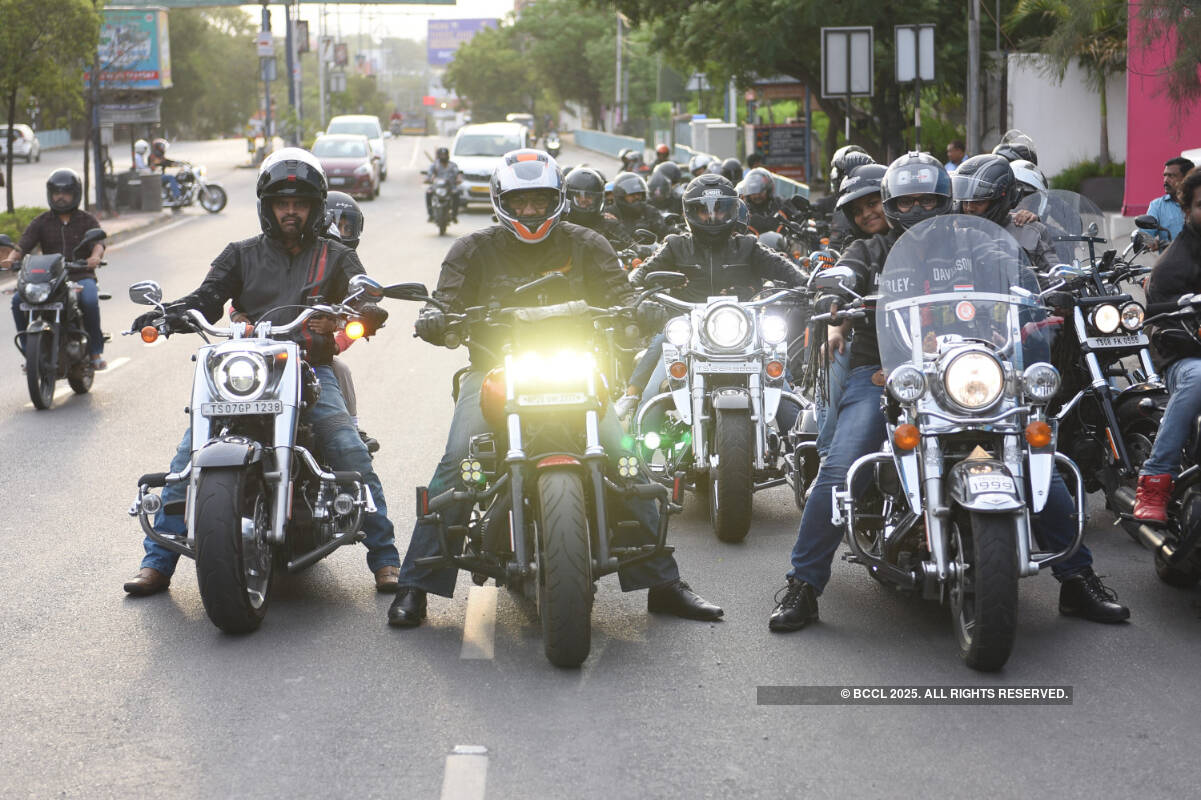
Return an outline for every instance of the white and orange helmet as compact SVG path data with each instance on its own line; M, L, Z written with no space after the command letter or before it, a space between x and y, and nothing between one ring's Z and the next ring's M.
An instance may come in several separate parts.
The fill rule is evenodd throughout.
M553 157L543 151L532 149L518 149L505 154L503 163L494 170L490 184L491 203L498 219L522 243L535 243L543 241L555 228L566 209L565 178ZM546 211L535 216L519 216L510 202L516 194L532 191L544 192L546 196Z

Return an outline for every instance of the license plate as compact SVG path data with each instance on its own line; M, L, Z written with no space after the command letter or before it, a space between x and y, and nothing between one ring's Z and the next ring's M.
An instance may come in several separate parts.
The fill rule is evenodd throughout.
M201 404L201 414L208 417L221 416L271 414L281 414L283 410L283 403L279 400L270 400L268 401L215 402Z
M24 302L20 302L20 310L24 311L37 310L62 310L63 306L63 302L54 302L31 306Z
M491 190L487 187L470 187L469 192L472 195L489 195Z
M758 362L711 362L699 361L694 364L694 371L700 373L735 374L754 374L760 372L762 368Z
M517 400L518 405L529 406L543 406L577 404L585 402L589 396L583 392L575 393L552 393L532 395L518 395Z
M1130 347L1148 345L1148 340L1145 334L1140 333L1132 335L1092 337L1087 339L1089 346L1095 348Z
M998 474L968 476L968 482L969 488L972 492L977 494L994 492L1013 493L1015 489L1013 480L1010 476Z
M329 180L330 185L343 185L347 183L349 179L342 177L331 177Z

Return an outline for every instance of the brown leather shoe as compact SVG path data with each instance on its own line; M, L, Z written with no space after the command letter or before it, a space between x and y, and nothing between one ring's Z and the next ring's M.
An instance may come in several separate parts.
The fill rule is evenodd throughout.
M396 593L398 585L399 568L397 566L387 565L375 571L375 582L377 591L385 593Z
M143 567L134 578L124 584L124 591L135 596L145 596L152 595L165 590L169 587L171 579L166 575L153 568Z

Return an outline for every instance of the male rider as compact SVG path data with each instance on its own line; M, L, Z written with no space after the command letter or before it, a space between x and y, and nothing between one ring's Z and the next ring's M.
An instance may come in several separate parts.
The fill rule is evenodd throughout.
M593 305L603 307L626 302L632 294L612 249L599 234L560 219L566 206L563 177L554 159L542 151L525 149L509 152L491 177L491 204L500 223L457 240L445 258L434 297L454 310L506 300L515 288L552 271L560 272L568 279L564 299L583 298ZM401 571L399 591L387 614L390 626L417 627L427 614L427 592L452 597L457 576L457 568L420 566L418 560L442 554L436 523L417 522ZM698 596L681 579L673 556L666 554L618 571L623 590L648 589L648 609L691 619L713 620L722 616L722 609ZM446 449L428 487L432 496L455 486L461 460L468 455L470 437L489 431L478 401L485 374L494 364L478 348L473 351L471 367L461 381ZM432 344L443 344L447 318L437 307L424 308L416 321L416 334ZM612 460L622 452L622 430L610 406L600 421L600 440ZM656 506L650 500L626 501L640 525L638 537L649 542L658 525ZM464 523L471 509L459 503L442 514L452 549L460 548L462 536L451 529Z
M877 342L874 314L855 321L849 375L838 411L838 423L828 455L823 459L810 500L806 503L793 551L785 589L770 617L769 628L776 632L796 631L818 618L817 598L829 580L833 558L842 540L842 527L834 523L831 490L844 484L849 467L855 460L878 449L887 434L881 404L885 381ZM942 164L927 153L910 153L892 162L884 178L880 192L891 231L852 243L838 263L854 271L860 295L875 294L889 249L904 232L922 221L951 210L951 181ZM1092 556L1083 544L1072 557L1051 567L1061 586L1059 612L1101 622L1115 622L1127 619L1130 611L1118 602L1091 569ZM1072 540L1074 504L1061 478L1055 473L1045 510L1033 518L1034 534L1043 545L1060 551Z
M615 177L613 183L614 208L612 214L606 213L606 217L617 223L623 235L621 239L623 247L635 241L635 234L638 229L648 230L658 238L665 236L668 231L661 214L647 203L648 189L646 181L640 176L631 172L622 172Z
M1151 250L1161 250L1179 235L1185 223L1186 210L1180 204L1177 199L1178 190L1184 177L1194 166L1191 160L1181 157L1176 157L1164 162L1163 183L1165 194L1151 201L1147 213L1155 217L1163 231L1159 231L1151 241Z
M47 180L46 188L49 210L34 218L22 234L16 248L1 262L0 266L11 268L18 257L39 248L44 255L61 254L69 260L86 232L101 226L95 217L79 208L82 196L82 181L73 169L63 168L54 171ZM94 369L103 370L107 365L103 357L104 337L101 327L98 290L95 270L100 264L105 248L103 242L97 242L88 256L85 267L69 267L68 278L83 287L78 297L88 338L88 346ZM21 296L15 292L12 303L14 320L18 334L24 331L28 324L28 314L20 310Z
M426 182L432 185L438 178L446 178L450 181L452 202L452 222L458 223L457 217L460 203L460 196L461 172L457 165L449 159L449 150L445 147L440 147L436 150L434 163L428 168ZM433 222L432 201L432 188L428 188L425 194L428 222Z
M605 195L605 180L597 170L584 166L574 168L565 178L564 183L567 206L564 217L568 222L588 228L600 234L616 248L623 249L631 245L632 240L613 214L605 213L606 204Z
M261 235L229 244L215 260L201 287L167 307L167 318L174 332L191 330L182 313L186 308L200 310L210 322L218 321L228 300L253 323L265 319L277 324L288 324L314 297L337 303L345 297L350 276L364 272L355 252L341 243L318 237L326 226L324 208L327 186L322 166L311 153L297 148L283 148L262 163L256 187ZM381 485L366 448L350 420L330 359L336 351L332 320L314 318L296 335L322 387L316 405L304 411L302 418L313 430L320 451L334 471L358 471L369 487L378 511L367 515L363 524L368 563L379 591L395 591L399 559ZM167 589L179 557L147 537L143 544L146 553L138 574L123 586L132 595L149 595ZM185 535L187 525L179 507L186 498L186 486L178 483L166 487L162 493L163 509L155 518L155 530L172 535ZM177 473L191 461L193 446L190 428L185 434L169 467ZM134 320L132 331L158 322L161 312L151 311ZM367 316L381 319L382 310L369 306Z
M1033 267L1041 272L1048 270L1059 261L1047 227L1039 221L1034 213L1028 210L1013 210L1021 195L1021 190L1011 165L1002 155L982 154L964 160L952 176L952 192L957 210L963 213L986 218L998 224L1011 234L1028 256Z
M184 163L167 158L166 154L169 147L169 142L162 138L155 138L151 144L148 165L153 170L161 170L161 181L168 189L168 201L173 204L182 197L182 191L177 177L166 173L166 168L178 166Z

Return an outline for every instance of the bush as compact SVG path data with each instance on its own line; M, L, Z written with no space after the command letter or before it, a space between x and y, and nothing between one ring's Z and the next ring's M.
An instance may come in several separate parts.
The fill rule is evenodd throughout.
M0 213L0 234L6 234L11 237L14 243L18 241L20 236L32 220L46 210L44 207L24 207L18 206L13 214Z
M1082 181L1088 178L1099 177L1124 177L1125 171L1125 163L1112 163L1103 169L1097 160L1080 162L1074 164L1050 179L1050 188L1067 190L1079 193Z

